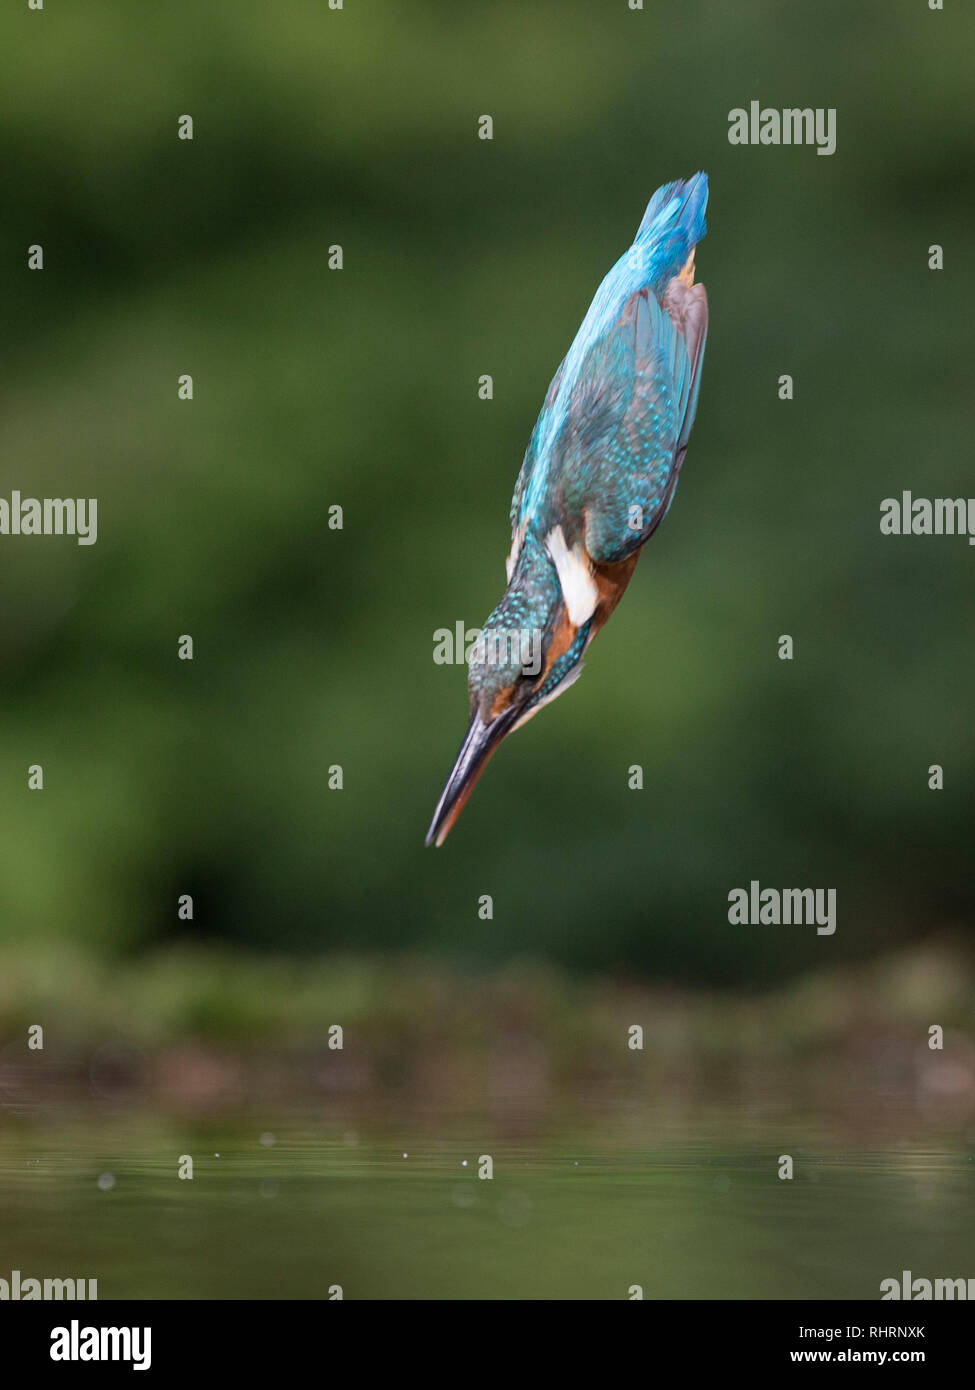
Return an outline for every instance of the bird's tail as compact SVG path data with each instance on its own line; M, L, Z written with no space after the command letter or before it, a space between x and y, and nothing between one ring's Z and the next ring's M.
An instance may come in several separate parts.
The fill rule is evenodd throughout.
M705 211L708 197L708 179L705 173L699 172L687 181L680 180L664 185L653 194L637 232L634 243L648 259L647 280L659 295L670 280L679 274L692 250L706 233Z

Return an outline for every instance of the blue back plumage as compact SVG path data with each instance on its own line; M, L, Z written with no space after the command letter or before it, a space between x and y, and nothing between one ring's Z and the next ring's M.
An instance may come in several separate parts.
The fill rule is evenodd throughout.
M707 177L702 174L663 186L651 198L632 245L603 280L548 391L521 468L511 505L512 539L506 591L484 625L484 640L472 651L468 681L471 704L471 723L433 817L426 843L442 843L491 753L502 739L571 685L581 671L584 650L610 615L632 574L636 553L662 519L672 501L695 412L707 324L707 300L703 286L694 284L692 251L705 232ZM523 639L538 634L542 663L528 666L523 658Z
M525 457L512 502L511 526L543 536L555 523L581 537L584 527L590 555L597 561L618 559L643 542L668 508L694 415L707 316L704 288L675 280L706 230L707 176L702 174L662 186L651 198L633 243L604 278L549 389ZM645 510L646 526L634 530L631 522L634 505Z
M706 234L705 213L708 195L707 175L700 171L687 181L676 181L661 187L652 196L636 234L635 245L645 245L649 248L648 284L660 295L669 280L679 273L691 250Z

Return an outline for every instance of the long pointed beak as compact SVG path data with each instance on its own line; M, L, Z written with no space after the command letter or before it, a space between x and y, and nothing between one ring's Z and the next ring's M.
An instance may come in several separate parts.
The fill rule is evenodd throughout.
M426 845L441 846L464 806L485 766L505 735L516 721L520 710L516 707L505 711L486 725L475 711L436 809L425 841Z

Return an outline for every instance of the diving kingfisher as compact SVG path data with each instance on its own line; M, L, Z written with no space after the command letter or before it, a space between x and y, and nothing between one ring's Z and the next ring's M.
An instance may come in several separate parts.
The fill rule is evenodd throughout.
M552 380L517 479L511 506L512 544L507 560L507 588L472 650L469 664L470 724L433 817L425 844L442 845L489 759L504 737L565 691L581 674L583 653L613 611L631 577L642 546L664 518L672 502L696 410L708 317L705 286L694 283L694 253L706 230L707 176L700 172L688 180L663 185L652 196L633 243L602 282L570 348Z

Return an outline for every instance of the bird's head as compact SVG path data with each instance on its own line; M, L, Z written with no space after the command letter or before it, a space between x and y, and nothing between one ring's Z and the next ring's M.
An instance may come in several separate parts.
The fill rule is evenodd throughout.
M470 653L468 682L471 706L470 724L435 812L425 843L442 845L485 766L503 738L569 685L579 672L588 627L577 629L569 618L556 569L544 551L526 555L524 550L503 599L488 619Z
M471 650L469 661L468 685L472 715L476 714L485 726L521 710L531 695L542 671L548 645L546 627L508 626L511 614L498 610L492 614Z

